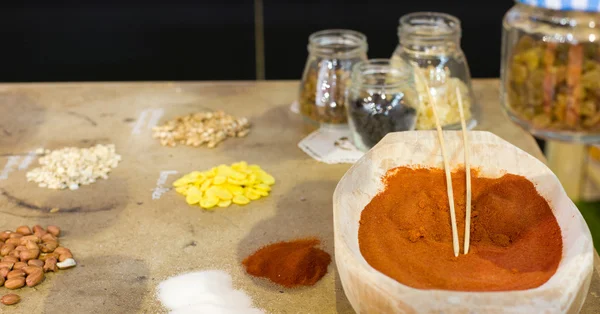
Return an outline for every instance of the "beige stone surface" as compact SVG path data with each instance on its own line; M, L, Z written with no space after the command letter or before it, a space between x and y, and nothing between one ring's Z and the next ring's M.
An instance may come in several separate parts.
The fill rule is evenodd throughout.
M10 160L17 163L6 180L0 180L0 229L13 229L22 224L60 225L64 231L63 244L72 250L79 264L76 268L49 275L45 282L36 287L18 290L23 301L15 307L0 307L6 313L163 313L163 309L155 296L156 284L172 275L195 270L220 269L231 273L236 288L245 290L254 300L255 305L271 313L352 313L332 263L326 276L313 287L289 290L249 277L240 265L242 259L259 247L271 242L309 236L319 236L326 251L333 254L332 209L332 194L338 181L349 166L320 164L310 159L295 145L308 133L301 118L288 109L297 94L297 82L207 82L203 83L100 83L78 84L0 84L0 172ZM151 198L161 171L175 170L181 174L239 160L258 163L278 180L270 196L242 207L235 206L210 212L188 206L180 195L170 190L156 201ZM68 146L86 147L96 143L114 143L124 159L107 180L73 191L53 191L43 189L25 181L26 169L17 169L29 152L39 147L53 149ZM216 148L162 147L152 138L147 123L141 123L139 134L131 134L144 110L164 109L162 120L207 108L222 109L239 116L247 116L253 124L252 132L244 139L229 139ZM526 133L510 123L500 111L497 80L475 81L474 87L483 111L478 129L491 131L537 157L543 158L533 139ZM596 272L582 313L597 313L600 308L600 278ZM167 180L167 187L177 176L172 174ZM49 213L51 208L61 208L57 213ZM0 287L0 294L8 293L4 287ZM149 110L144 122L152 116ZM38 163L34 160L28 170ZM600 272L598 259L595 268Z

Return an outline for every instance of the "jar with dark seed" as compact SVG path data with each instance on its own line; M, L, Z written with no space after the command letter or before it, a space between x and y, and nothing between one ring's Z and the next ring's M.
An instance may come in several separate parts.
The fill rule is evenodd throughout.
M376 144L387 134L391 132L414 130L416 121L416 109L418 105L418 95L415 87L413 71L410 67L404 67L392 66L390 59L374 59L358 63L354 68L352 75L352 84L347 96L349 126L352 132L355 145L362 150L368 150Z

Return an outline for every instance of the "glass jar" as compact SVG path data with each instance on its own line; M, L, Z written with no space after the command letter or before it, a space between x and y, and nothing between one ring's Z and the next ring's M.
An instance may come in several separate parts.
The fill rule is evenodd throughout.
M418 66L421 70L422 78L426 79L435 101L440 123L444 129L460 129L461 127L456 87L460 90L467 128L473 128L476 124L479 111L474 101L474 96L471 85L471 77L466 58L460 47L461 29L459 20L455 17L444 13L426 12L416 12L401 17L398 31L399 43L392 57L394 64L403 67L408 65ZM420 105L417 109L416 129L423 130L436 128L433 111L430 105L427 91L422 80L416 79L416 84Z
M346 104L348 113L348 121L355 145L360 149L365 151L371 148L376 144L387 134L391 132L414 130L417 117L417 111L419 99L414 81L414 75L413 68L409 66L401 67L392 65L391 59L373 59L356 64L353 70L351 87L348 92Z
M300 113L313 122L328 125L338 125L347 123L345 103L346 90L349 84L352 67L360 61L367 59L367 45L366 36L356 31L335 29L319 31L310 35L308 48L309 54L304 71L299 94Z
M504 109L512 120L535 135L549 139L583 142L600 142L600 15L597 1L554 1L538 1L536 6L518 3L506 13L503 23L503 31L501 85L501 99Z

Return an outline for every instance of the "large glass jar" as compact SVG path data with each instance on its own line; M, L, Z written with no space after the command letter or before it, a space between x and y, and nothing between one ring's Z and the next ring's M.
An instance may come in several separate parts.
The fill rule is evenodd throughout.
M600 17L598 1L537 1L538 6L518 3L505 14L503 25L503 36L501 86L502 104L511 119L535 135L546 138L569 141L592 142L600 141Z
M304 71L299 94L299 104L301 114L313 122L328 125L338 125L347 123L345 103L346 92L349 85L352 67L360 61L367 59L367 45L366 36L358 32L347 30L338 30L334 29L320 31L310 35L308 47L309 54Z
M416 129L432 129L436 127L433 112L423 78L426 79L436 103L436 107L440 122L444 129L460 129L461 127L456 88L460 90L467 125L470 129L476 125L479 110L474 101L474 96L471 85L471 77L466 58L460 46L461 31L460 22L456 17L444 13L428 12L416 12L401 17L398 31L399 43L392 57L394 64L402 67L408 65L417 66L421 71L422 79L415 80L419 98L419 105L417 113Z
M387 134L391 132L414 130L417 117L416 110L419 106L417 92L414 82L414 75L413 68L409 66L401 67L392 65L390 59L373 59L356 64L352 73L352 83L347 95L346 107L347 106L349 124L355 145L361 150L366 151L375 145Z

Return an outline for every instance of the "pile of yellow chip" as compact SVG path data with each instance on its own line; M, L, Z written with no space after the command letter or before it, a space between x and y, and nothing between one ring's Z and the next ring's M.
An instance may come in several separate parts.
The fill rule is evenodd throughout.
M248 165L245 160L228 166L223 164L204 172L194 171L185 175L174 182L173 185L178 193L186 196L186 202L191 205L198 205L205 209L210 209L216 206L221 207L227 207L233 203L240 205L248 204L252 200L256 200L269 194L270 186L275 183L275 179L257 165Z

